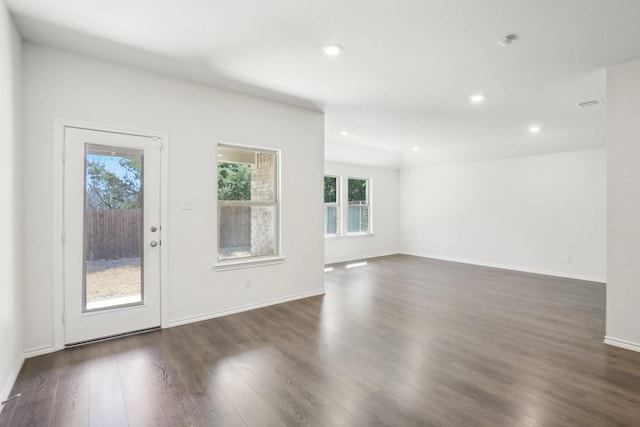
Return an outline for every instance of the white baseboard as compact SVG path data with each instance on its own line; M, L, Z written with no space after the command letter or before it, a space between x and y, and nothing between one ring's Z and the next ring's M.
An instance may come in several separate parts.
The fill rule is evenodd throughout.
M402 254L421 257L453 262L496 268L544 275L587 281L602 283L606 283L607 279L603 277L582 275L562 272L557 272L525 267L501 264L483 262L471 260L440 256L431 254L407 252L401 252Z
M281 298L274 299L254 304L247 305L228 310L196 316L192 316L174 320L170 320L167 327L174 327L207 320L239 313L265 307L315 296L324 295L325 292L323 288L322 290L312 291Z
M380 257L387 256L396 255L400 252L382 252L380 253L376 253L372 254L362 255L346 257L331 259L325 261L325 265L329 265L334 264L355 261L364 260L364 259Z
M52 345L50 346L46 346L30 349L25 350L25 358L30 358L46 354L52 353L56 351L56 348Z
M605 335L604 343L610 345L637 352L640 352L640 344L611 337Z
M11 373L7 381L4 386L0 395L0 402L4 401L8 398L15 383L19 373L23 365L25 358L22 354L15 364L14 368Z

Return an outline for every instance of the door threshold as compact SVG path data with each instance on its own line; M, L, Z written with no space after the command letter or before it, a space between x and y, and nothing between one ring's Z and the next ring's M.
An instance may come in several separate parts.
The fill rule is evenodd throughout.
M159 325L154 327L139 330L122 333L94 339L87 340L69 344L65 344L65 349L69 348L73 348L99 342L107 341L119 338L141 334L158 330L162 329Z

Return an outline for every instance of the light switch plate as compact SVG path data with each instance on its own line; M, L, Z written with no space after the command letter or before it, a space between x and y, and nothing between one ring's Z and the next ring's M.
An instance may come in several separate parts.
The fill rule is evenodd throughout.
M181 210L193 210L193 200L190 198L183 198L182 201L181 206Z

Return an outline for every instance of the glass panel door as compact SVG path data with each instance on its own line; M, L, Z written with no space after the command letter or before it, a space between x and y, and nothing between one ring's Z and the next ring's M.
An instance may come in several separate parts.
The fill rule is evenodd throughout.
M160 279L161 247L160 196L162 143L158 139L147 136L69 127L65 127L64 158L64 317L65 344L69 345L160 326Z

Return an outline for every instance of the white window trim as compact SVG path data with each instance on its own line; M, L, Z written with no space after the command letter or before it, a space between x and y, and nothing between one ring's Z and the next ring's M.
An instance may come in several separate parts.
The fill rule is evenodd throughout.
M279 264L283 263L286 258L281 255L279 256L251 257L232 259L225 261L221 261L215 264L214 265L214 270L219 271L233 270L256 267Z
M332 206L336 208L336 234L324 234L324 238L332 238L341 237L343 228L342 217L343 219L341 198L343 193L342 188L342 177L338 175L325 174L324 177L336 178L336 203L324 203L324 209L328 206Z
M344 236L349 237L356 237L373 235L372 196L372 178L348 176L345 182L346 191L344 191L344 205L346 210L346 214L344 220L345 224L344 229L345 231ZM366 232L348 232L349 211L348 190L348 184L350 179L357 180L365 180L367 183L367 189L366 193L367 197L367 204L366 204L368 212L368 224Z
M351 233L343 235L336 235L338 236L333 235L325 236L326 239L334 239L338 240L347 238L349 239L353 238L357 238L370 237L375 235L376 234L372 232L370 233Z
M281 176L282 154L280 149L247 145L236 144L225 142L218 142L216 146L216 212L219 213L220 203L227 206L232 205L238 206L239 203L244 203L248 201L220 201L217 197L217 165L219 161L217 157L218 147L222 146L256 151L271 152L275 153L276 157L276 178L275 187L276 229L274 236L276 240L277 250L277 254L264 256L253 256L223 259L219 259L220 240L219 217L216 222L216 261L212 267L217 271L222 271L263 266L282 263L286 260L283 254L281 212L282 207L281 186ZM258 204L265 206L273 206L274 203L256 202L246 204L252 206Z

